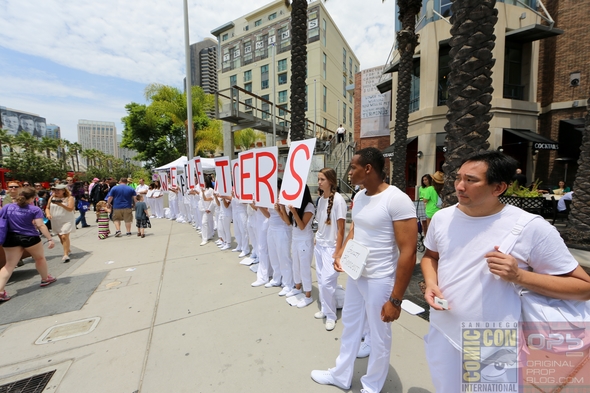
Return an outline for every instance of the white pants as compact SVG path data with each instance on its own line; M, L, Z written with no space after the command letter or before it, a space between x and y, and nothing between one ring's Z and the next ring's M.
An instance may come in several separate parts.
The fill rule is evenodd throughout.
M202 213L200 209L198 207L198 205L196 206L191 207L193 218L194 216L194 223L196 224L196 228L201 228L202 222Z
M186 209L186 205L184 202L184 198L182 197L178 197L177 201L178 207L178 213L177 220L179 221L188 219L187 218Z
M437 393L452 393L461 391L461 375L462 371L461 356L461 352L457 349L446 339L444 335L435 328L431 326L428 333L424 338L426 352L426 356L433 384Z
M218 237L223 239L224 242L230 244L231 242L231 238L232 238L230 229L231 223L231 217L229 216L224 215L220 214L218 221Z
M249 252L249 243L247 227L248 216L246 211L242 209L237 209L234 207L233 211L234 233L236 240L237 245L237 249L247 253Z
M268 281L270 273L270 264L269 259L267 239L268 225L268 219L263 219L259 215L256 220L257 222L257 238L258 248L257 253L259 260L257 275L258 280Z
M201 211L202 215L202 227L201 225L202 230L201 234L203 242L204 241L206 241L213 237L214 229L213 217L213 213L212 212L206 213L206 211Z
M248 216L247 219L247 231L249 240L252 247L252 257L257 256L258 243L257 238L256 220L256 216ZM236 225L234 220L234 222L234 232Z
M321 310L323 312L327 319L336 320L336 305L335 292L337 285L337 281L339 273L333 268L333 255L335 251L335 247L324 247L316 244L314 250L316 265L316 273L318 281L318 286L320 298Z
M178 200L176 197L175 199L169 200L170 210L170 219L176 219L179 213L178 208Z
M164 217L163 198L164 197L160 197L156 198L153 198L153 202L155 213L154 213L157 218L162 218Z
M154 212L155 210L153 204L154 206L154 199L150 197L145 197L144 195L144 201L145 201L151 216L152 215L156 214Z
M313 238L311 237L308 239L292 239L291 253L293 264L293 279L296 284L302 284L303 290L305 292L310 292L312 289L312 278L311 267L313 255ZM300 230L296 228L292 230L294 231Z
M342 314L343 334L342 332L340 353L336 360L336 366L330 371L339 384L350 387L354 371L354 364L360 345L366 320L368 321L371 338L371 351L368 362L367 373L360 378L364 390L370 393L379 393L383 387L389 370L391 345L392 341L391 324L382 322L381 317L381 311L383 306L388 300L391 295L394 281L394 277L374 278L370 279L361 276L358 280L354 280L349 277L347 281L345 299ZM461 391L456 389L455 393Z
M293 273L293 263L291 257L291 241L292 235L291 228L283 224L281 228L269 227L267 237L270 262L273 268L273 281L280 283L284 286L290 288L294 288Z
M214 203L212 203L211 206L211 210L213 215L214 229L214 230L218 230L218 220L220 213L220 206L218 206Z

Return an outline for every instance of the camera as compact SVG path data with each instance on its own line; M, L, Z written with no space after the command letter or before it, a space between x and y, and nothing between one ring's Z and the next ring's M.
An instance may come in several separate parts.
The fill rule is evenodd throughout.
M54 199L53 198L52 203L61 203L64 201L60 199Z

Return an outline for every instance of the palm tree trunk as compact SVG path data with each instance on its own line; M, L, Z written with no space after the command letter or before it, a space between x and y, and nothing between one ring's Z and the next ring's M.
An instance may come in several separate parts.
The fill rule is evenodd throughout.
M393 165L393 169L390 183L396 186L401 190L405 192L406 184L406 155L407 149L406 142L408 131L408 124L412 74L413 66L413 55L418 42L418 36L415 32L416 15L419 13L421 6L421 0L398 0L399 12L399 18L402 23L402 28L397 34L398 51L400 54L400 59L398 75L396 115L394 130L393 156L391 159Z
M494 27L497 21L497 9L495 9L495 0L456 0L452 2L451 30L450 71L448 80L447 121L445 128L447 133L445 141L446 151L443 167L445 174L445 182L442 192L445 205L457 203L454 187L454 180L461 161L472 154L489 148L489 122L493 116L490 112L493 88L491 75L495 60L492 53L495 43Z
M291 17L292 35L291 64L291 86L290 91L291 113L291 140L296 141L305 139L305 130L306 124L305 120L306 84L307 50L307 0L293 0Z

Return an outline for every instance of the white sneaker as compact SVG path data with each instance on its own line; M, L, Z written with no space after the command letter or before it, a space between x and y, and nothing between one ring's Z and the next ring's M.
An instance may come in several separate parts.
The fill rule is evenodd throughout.
M200 246L203 246L209 243L208 242L207 240L203 240L200 244Z
M365 358L369 356L370 355L371 347L363 341L363 343L362 341L357 356L357 358Z
M292 288L286 295L288 297L294 296L301 293L301 290L296 288Z
M232 249L232 252L241 252L242 250L238 248L234 248L236 249Z
M257 287L265 285L267 282L263 280L259 279L257 280L250 285L253 287Z
M250 253L248 252L243 251L239 254L239 258L241 258L245 257Z
M265 284L265 288L277 287L281 284L273 280L272 280L270 281L269 282Z
M278 293L278 296L284 296L291 291L291 288L290 288L286 286Z
M328 331L332 331L335 327L336 322L335 320L327 319L325 325L325 329Z
M314 316L315 319L322 319L326 316L325 315L322 311L319 311L315 313Z
M332 385L336 386L345 390L349 390L350 386L346 387L339 384L336 381L329 370L313 370L311 373L311 377L316 383L324 385Z
M299 308L303 308L313 303L313 298L311 297L304 297L304 298L300 300L297 304L298 309Z
M225 244L219 249L222 250L227 250L231 248L230 245L226 244Z
M220 239L219 239L214 242L218 245L219 245L223 243L224 242Z

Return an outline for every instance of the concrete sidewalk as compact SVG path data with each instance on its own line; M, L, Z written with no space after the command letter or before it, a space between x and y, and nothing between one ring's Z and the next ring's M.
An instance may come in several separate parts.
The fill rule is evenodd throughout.
M98 240L96 227L76 231L72 236L72 246L89 253L81 260L73 259L66 270L58 273L58 282L46 288L39 288L36 280L22 290L14 286L8 291L15 297L0 308L0 386L32 376L55 370L45 392L191 392L342 392L339 388L318 385L310 379L310 370L332 367L339 350L342 325L338 323L332 332L326 331L322 322L312 317L318 309L316 302L303 310L291 307L278 295L279 289L254 288L249 285L256 277L247 267L239 264L237 253L220 251L212 242L200 248L200 238L190 225L163 220L152 220L153 227L142 240L136 236ZM390 372L383 392L401 392L424 393L433 391L423 349L423 337L429 327L426 321L403 312L401 319L392 325L393 339ZM80 309L50 316L41 317L3 325L4 307L26 295L42 300L53 286L63 292L78 277L98 274L107 274ZM350 392L361 390L360 379L366 369L368 359L358 359ZM73 322L50 331L45 343L36 344L49 328ZM313 295L317 299L317 289L315 281ZM340 283L345 285L345 277L341 274ZM57 295L52 301L59 302Z
M55 370L45 391L62 393L77 392L147 393L152 392L287 392L343 392L339 388L318 385L310 379L310 370L332 367L339 350L342 325L338 322L333 332L326 332L322 322L313 318L317 304L301 309L291 307L278 295L279 289L251 288L256 275L240 263L236 252L220 251L212 242L200 248L200 238L190 225L163 220L152 220L153 227L142 240L136 236L98 240L96 227L76 231L72 236L72 245L80 250L81 259L74 258L69 265L53 266L59 281L46 288L39 288L36 278L26 287L14 285L9 291L15 298L0 308L0 386L31 376ZM389 374L383 392L434 392L425 358L422 338L428 330L428 322L402 311L401 319L392 324L393 340ZM22 296L35 297L39 302L51 295L52 285L64 294L75 279L103 274L104 278L79 309L50 316L40 317L3 325L5 307ZM366 369L368 359L359 359L356 364L351 393L361 390L360 379ZM575 251L575 257L588 266L590 253ZM48 329L66 323L74 323L51 330L44 343L40 341ZM318 299L317 287L314 281L313 297ZM347 278L342 274L339 280L343 286ZM62 250L58 244L52 254ZM61 302L57 294L51 301Z

